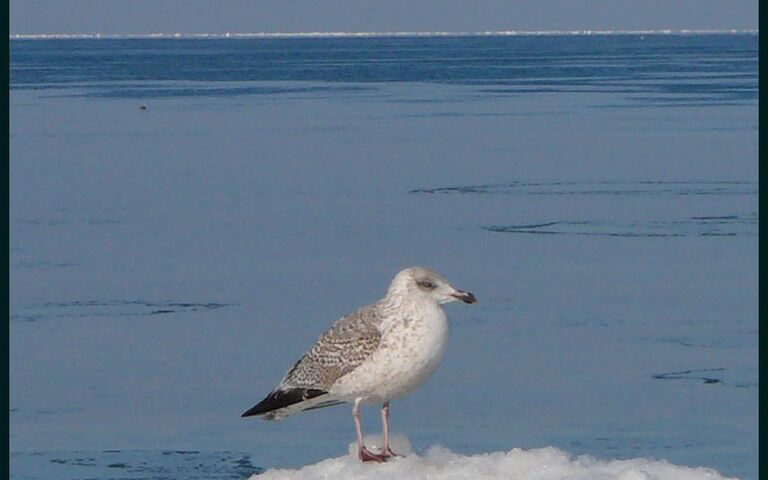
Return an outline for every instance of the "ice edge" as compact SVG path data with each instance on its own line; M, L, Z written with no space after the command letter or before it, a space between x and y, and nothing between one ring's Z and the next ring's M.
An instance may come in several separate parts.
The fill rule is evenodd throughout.
M756 29L718 29L714 30L698 29L628 30L598 30L584 29L582 30L554 30L550 31L522 30L487 31L465 32L439 31L404 32L262 32L240 33L234 32L212 33L189 33L171 32L118 34L96 33L40 33L36 34L18 33L8 35L11 40L88 39L223 39L231 38L238 39L311 38L353 38L386 37L479 37L502 36L572 36L605 35L733 35L754 35L760 32Z

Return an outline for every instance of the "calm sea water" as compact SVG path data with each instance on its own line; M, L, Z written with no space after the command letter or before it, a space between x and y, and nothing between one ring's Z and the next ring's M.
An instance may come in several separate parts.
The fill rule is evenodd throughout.
M381 296L394 272L413 263L431 266L480 299L476 306L448 305L453 337L440 369L417 393L392 404L393 430L408 435L417 450L438 443L464 453L550 446L603 458L649 457L689 466L708 466L730 476L757 479L757 35L621 35L333 39L12 41L10 49L11 299L11 468L14 478L236 478L277 466L296 466L343 454L354 433L348 407L311 412L274 424L238 417L272 388L298 355L337 317ZM367 431L379 431L376 408L363 418Z

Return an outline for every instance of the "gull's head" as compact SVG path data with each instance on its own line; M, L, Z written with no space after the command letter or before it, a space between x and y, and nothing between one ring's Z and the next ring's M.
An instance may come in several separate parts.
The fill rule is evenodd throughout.
M470 304L477 302L475 296L471 293L455 288L441 275L429 269L417 266L407 268L399 272L392 281L388 290L388 296L399 295L435 302L441 304L458 301Z

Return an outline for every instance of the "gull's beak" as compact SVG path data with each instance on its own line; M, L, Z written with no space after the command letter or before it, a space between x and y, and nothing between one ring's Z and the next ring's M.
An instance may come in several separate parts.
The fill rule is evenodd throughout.
M456 291L450 295L455 298L465 303L470 304L476 303L476 297L472 293L460 290L454 290Z

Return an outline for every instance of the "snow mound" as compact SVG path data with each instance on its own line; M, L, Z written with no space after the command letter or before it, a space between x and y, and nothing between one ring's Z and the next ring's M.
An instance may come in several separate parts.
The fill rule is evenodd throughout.
M356 444L352 443L349 455L329 459L297 469L274 469L252 476L250 480L320 480L377 480L381 479L416 480L466 479L477 480L651 480L717 480L726 478L710 468L693 468L674 465L667 462L641 458L626 460L598 460L588 456L575 457L559 449L552 447L524 450L516 448L509 451L469 455L456 454L441 446L430 447L422 454L411 454L406 457L394 459L383 464L361 463L356 459ZM405 437L398 436L393 442L392 449L404 453L410 453L410 444ZM380 443L375 437L368 437L365 442L372 447Z

